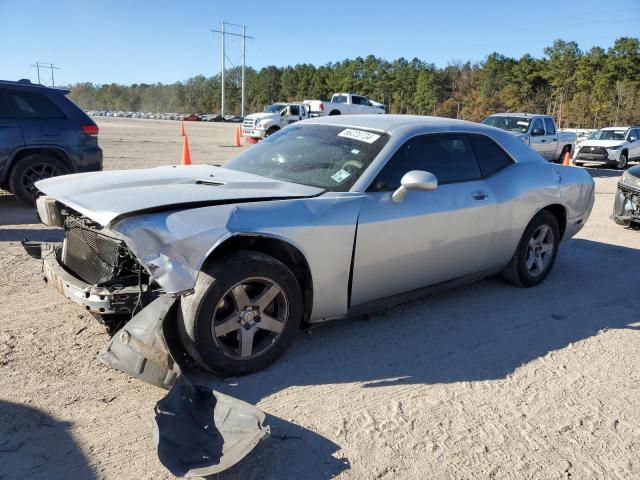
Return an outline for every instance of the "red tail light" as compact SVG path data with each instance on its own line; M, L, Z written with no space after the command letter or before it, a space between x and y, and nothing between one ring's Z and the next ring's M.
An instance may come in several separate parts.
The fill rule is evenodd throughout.
M320 103L320 111L324 111L324 104L322 103Z
M81 126L81 128L84 133L88 135L97 135L99 131L99 130L98 126L94 125L85 125Z

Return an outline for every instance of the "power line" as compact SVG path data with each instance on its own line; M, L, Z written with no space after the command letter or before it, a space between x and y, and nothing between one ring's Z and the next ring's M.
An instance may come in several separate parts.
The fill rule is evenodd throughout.
M246 71L246 39L248 38L254 40L254 37L246 35L246 26L234 24L222 21L220 30L211 30L212 32L221 34L222 59L221 63L221 115L224 116L225 98L225 78L226 74L225 67L225 59L227 59L225 48L225 36L230 35L242 38L242 49L241 90L241 116L244 117L245 111L245 99L246 79L245 75ZM242 28L242 34L226 31L224 26L229 26ZM230 59L228 60L232 63Z
M37 69L37 73L38 83L39 85L41 83L40 68L50 69L51 81L51 86L54 87L55 85L54 74L54 70L59 70L60 68L51 63L41 62L36 61L35 65L31 64L30 66Z

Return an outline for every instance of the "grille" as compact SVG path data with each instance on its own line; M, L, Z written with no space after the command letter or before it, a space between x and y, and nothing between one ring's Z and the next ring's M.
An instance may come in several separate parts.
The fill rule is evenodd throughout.
M93 230L79 226L72 226L66 233L66 240L63 252L62 262L67 268L81 279L90 284L98 284L114 278L119 254L123 246L121 242L101 234Z
M255 125L255 120L253 119L244 119L243 124L244 127L249 129L253 129Z
M608 154L606 148L602 147L592 147L586 146L581 148L579 152L580 154L599 155L607 156Z

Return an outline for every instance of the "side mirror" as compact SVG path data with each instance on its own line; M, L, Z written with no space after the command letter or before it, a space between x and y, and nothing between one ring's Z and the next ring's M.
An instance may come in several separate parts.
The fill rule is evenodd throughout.
M535 129L531 131L531 135L534 136L541 136L545 134L545 133L544 129Z
M401 180L401 185L392 195L392 200L395 202L402 202L409 191L428 191L435 190L438 186L438 180L432 173L424 171L414 170L404 174Z
M637 139L638 138L634 136L630 136L629 139L630 142L636 141Z

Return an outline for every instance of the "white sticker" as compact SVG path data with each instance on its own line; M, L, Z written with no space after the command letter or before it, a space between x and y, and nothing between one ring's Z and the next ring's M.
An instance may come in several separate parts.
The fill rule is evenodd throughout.
M346 129L342 131L336 136L362 141L371 144L381 137L380 135L364 131L353 129Z
M517 121L517 124L523 126L527 127L529 124L529 122L523 121Z
M350 173L343 169L341 169L333 175L331 177L335 182L340 183L344 180L350 176Z
M352 154L357 155L360 153L360 150L356 149L352 149L351 152Z

